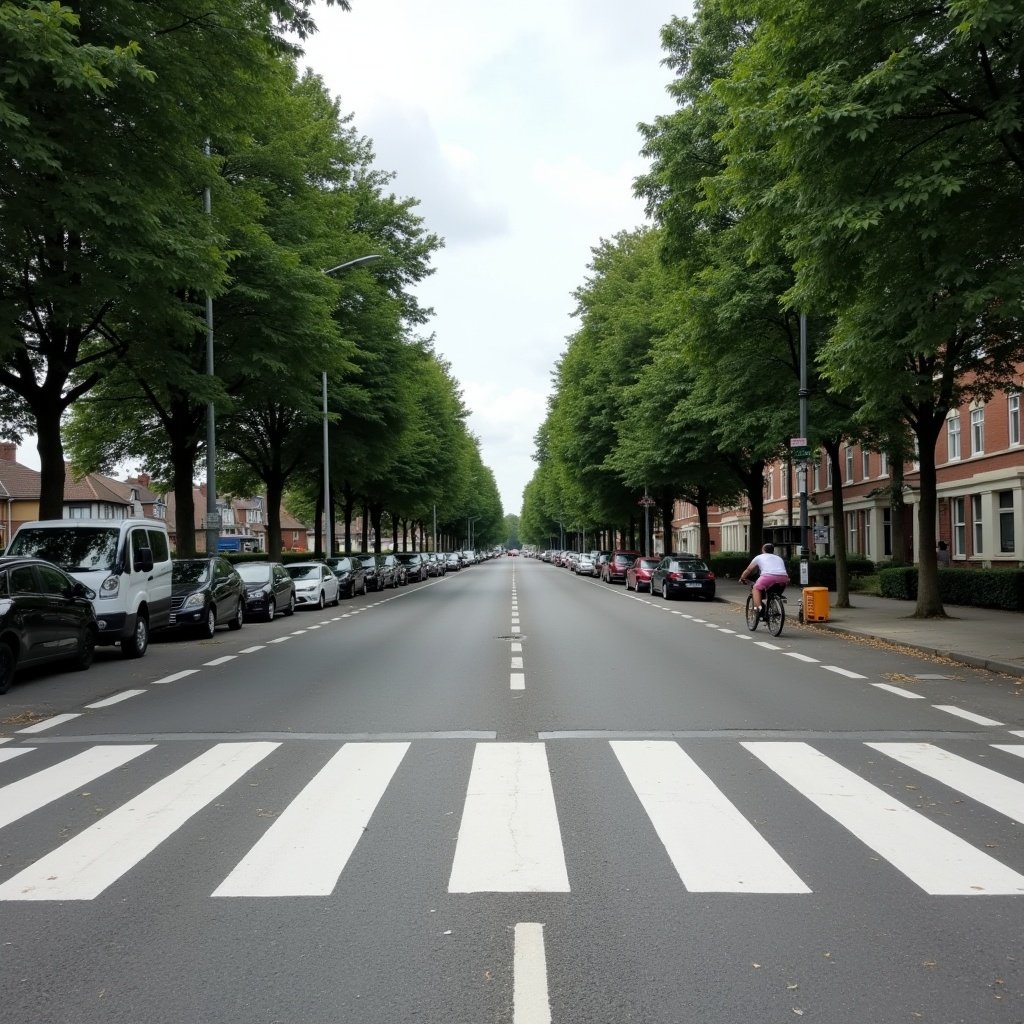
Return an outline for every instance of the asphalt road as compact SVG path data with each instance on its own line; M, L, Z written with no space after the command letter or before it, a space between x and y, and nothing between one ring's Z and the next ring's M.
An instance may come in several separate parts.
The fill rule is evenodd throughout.
M1024 1008L1024 703L1013 681L796 626L777 639L746 632L738 607L640 596L530 560L503 558L442 579L198 640L161 639L136 663L103 651L89 673L33 673L0 699L0 1022L7 1024L228 1024L397 1024L593 1024L711 1022L1023 1022Z

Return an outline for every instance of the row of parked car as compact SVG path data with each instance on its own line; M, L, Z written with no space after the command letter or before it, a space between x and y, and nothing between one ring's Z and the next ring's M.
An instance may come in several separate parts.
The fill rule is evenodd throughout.
M18 670L51 662L66 662L84 671L93 663L96 646L118 644L125 657L142 657L148 648L151 632L175 631L210 638L221 624L235 631L251 620L272 621L277 614L292 615L299 607L323 608L360 593L401 586L458 571L480 559L475 552L363 554L285 564L267 561L248 561L233 565L220 555L176 560L171 556L165 524L149 520L100 521L95 520L31 522L20 527L0 562L0 694L8 691Z
M543 561L566 568L577 575L600 579L609 584L623 583L627 590L646 591L668 599L679 597L700 597L709 601L714 599L716 590L715 574L701 558L689 553L646 556L635 550L594 551L584 552L561 550L542 551L537 556Z

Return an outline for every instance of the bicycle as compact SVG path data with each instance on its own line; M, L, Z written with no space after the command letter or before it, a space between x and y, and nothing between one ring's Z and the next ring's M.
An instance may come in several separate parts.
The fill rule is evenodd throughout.
M755 632L760 621L765 621L770 634L774 637L781 635L785 622L785 609L786 599L780 586L776 584L768 588L763 597L760 613L755 609L752 594L748 594L746 605L746 624L749 631ZM753 584L748 584L752 589Z

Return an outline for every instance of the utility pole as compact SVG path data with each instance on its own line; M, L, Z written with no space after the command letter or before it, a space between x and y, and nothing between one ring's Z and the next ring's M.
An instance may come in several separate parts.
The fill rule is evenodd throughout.
M808 463L806 459L800 463L798 474L799 485L800 539L799 551L800 563L800 584L805 587L809 582L808 509ZM806 314L801 313L799 322L800 328L800 385L798 394L799 400L800 435L806 446L808 435L808 411L807 406L809 394L807 383L807 323Z

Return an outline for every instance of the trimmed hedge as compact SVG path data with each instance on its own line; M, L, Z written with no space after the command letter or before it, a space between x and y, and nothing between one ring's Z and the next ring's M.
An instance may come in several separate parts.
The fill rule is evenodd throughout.
M744 553L732 552L723 552L711 556L710 566L717 576L737 579L750 562L750 556ZM814 558L809 561L809 586L825 586L833 592L836 588L836 564L833 558ZM871 560L858 556L849 556L847 560L848 573L852 576L875 574L875 565ZM800 578L800 559L792 558L787 564L791 580L798 582Z
M1024 569L969 569L949 568L940 570L938 574L940 599L945 603L1017 611L1024 611ZM883 568L879 574L881 596L906 600L917 600L918 571L916 567Z

